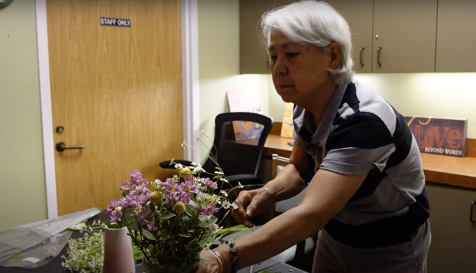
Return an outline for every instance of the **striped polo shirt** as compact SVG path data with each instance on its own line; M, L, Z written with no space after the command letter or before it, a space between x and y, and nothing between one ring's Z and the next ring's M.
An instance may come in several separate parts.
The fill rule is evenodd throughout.
M297 105L294 110L294 140L305 149L315 165L314 170L322 169L341 174L352 175L369 172L362 185L341 211L329 221L321 232L321 236L328 247L339 260L351 268L360 268L372 270L393 270L409 268L421 264L427 255L430 243L429 212L429 203L425 188L425 181L420 154L416 141L401 115L388 103L367 86L356 82L337 86L319 127L315 128L312 114Z

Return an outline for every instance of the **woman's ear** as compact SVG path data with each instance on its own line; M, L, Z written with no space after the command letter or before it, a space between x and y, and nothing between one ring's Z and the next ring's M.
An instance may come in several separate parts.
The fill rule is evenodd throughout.
M329 46L328 53L330 57L330 59L329 68L333 69L333 70L338 68L341 62L341 52L340 45L336 42L332 42Z

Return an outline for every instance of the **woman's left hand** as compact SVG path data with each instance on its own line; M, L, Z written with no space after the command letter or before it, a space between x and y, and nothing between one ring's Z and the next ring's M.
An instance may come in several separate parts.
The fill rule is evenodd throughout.
M196 273L221 273L223 272L221 266L221 265L216 256L208 250L202 250L200 254L200 260L197 267Z

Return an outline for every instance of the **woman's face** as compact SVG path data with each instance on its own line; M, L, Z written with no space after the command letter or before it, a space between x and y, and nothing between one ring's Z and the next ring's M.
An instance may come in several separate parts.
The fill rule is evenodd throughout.
M303 107L310 105L314 102L328 96L328 92L333 92L336 84L326 69L329 68L335 69L335 63L336 59L334 47L339 46L335 43L332 43L324 54L315 46L308 44L299 44L292 41L287 37L278 31L273 31L271 35L270 43L268 51L270 59L269 65L276 90L281 97L286 102L292 102Z

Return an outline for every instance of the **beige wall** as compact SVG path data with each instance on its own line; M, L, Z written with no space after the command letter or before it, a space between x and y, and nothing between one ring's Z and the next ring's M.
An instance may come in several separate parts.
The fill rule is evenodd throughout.
M467 137L476 139L476 86L474 83L476 79L476 73L414 73L412 74L364 74L356 75L356 79L371 86L378 93L396 108L402 115L417 116L450 118L459 119L468 119Z
M0 208L0 229L46 219L47 215L46 203L45 176L44 172L40 108L40 100L37 57L35 16L34 0L18 0L0 10L0 134Z
M356 74L355 79L372 87L375 92L379 94L396 108L403 115L415 116L436 117L460 119L468 119L468 123L467 138L476 138L476 108L474 104L476 100L476 86L474 82L476 79L476 73L396 73L394 74ZM275 120L282 121L284 109L284 103L276 93L270 79L269 92L270 114Z
M229 111L226 93L229 90L243 90L258 92L262 105L262 112L268 116L269 112L268 106L269 90L268 78L261 75L239 75L239 0L198 0L199 64L200 114L200 126L209 137L213 139L214 133L214 119L217 114ZM207 148L201 147L202 158L204 158L208 152Z

